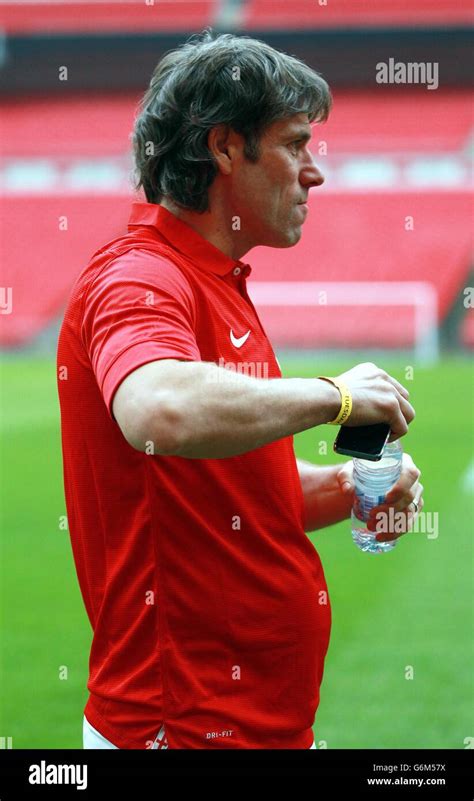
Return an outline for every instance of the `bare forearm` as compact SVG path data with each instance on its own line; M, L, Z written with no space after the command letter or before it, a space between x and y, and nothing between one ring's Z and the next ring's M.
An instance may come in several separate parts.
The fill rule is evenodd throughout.
M305 461L297 459L297 463L304 497L305 521L305 531L310 532L337 523L350 517L353 500L353 492L347 494L343 493L336 474L341 468L342 464L327 466L317 466Z
M340 407L340 395L338 390L328 382L317 379L259 379L241 374L232 373L211 363L170 363L167 368L168 374L160 385L173 388L164 392L157 386L156 392L168 413L168 426L178 432L177 440L170 449L171 454L192 458L224 458L244 453L284 437L327 422L336 416ZM160 431L152 433L159 441Z

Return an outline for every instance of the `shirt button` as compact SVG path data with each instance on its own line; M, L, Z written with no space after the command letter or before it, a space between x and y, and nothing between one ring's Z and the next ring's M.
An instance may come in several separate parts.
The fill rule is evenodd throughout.
M233 275L236 276L240 275L241 271L241 268L239 267L235 267L233 271Z

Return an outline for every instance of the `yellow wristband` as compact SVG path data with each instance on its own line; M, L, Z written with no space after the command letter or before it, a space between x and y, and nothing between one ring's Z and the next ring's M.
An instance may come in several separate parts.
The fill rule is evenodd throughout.
M349 388L344 383L333 377L321 376L317 376L317 378L328 381L339 389L341 396L341 408L336 418L328 423L332 425L341 425L347 421L352 411L352 397Z

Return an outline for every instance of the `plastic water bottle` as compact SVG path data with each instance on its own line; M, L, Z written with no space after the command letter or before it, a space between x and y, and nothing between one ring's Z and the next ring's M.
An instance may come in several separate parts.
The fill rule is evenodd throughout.
M371 553L382 553L390 551L395 547L397 540L390 542L378 542L375 538L378 532L367 529L366 525L371 509L383 503L386 495L397 481L401 473L403 450L398 439L385 445L381 460L373 461L357 458L353 458L353 473L355 485L354 503L351 515L353 541L361 550Z

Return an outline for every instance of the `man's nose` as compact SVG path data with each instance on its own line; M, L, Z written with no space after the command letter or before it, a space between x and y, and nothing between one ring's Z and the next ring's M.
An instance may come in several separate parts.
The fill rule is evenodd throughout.
M308 188L308 189L314 186L321 186L324 182L325 178L321 171L311 157L311 162L308 162L308 165L303 168L300 177L301 184Z

